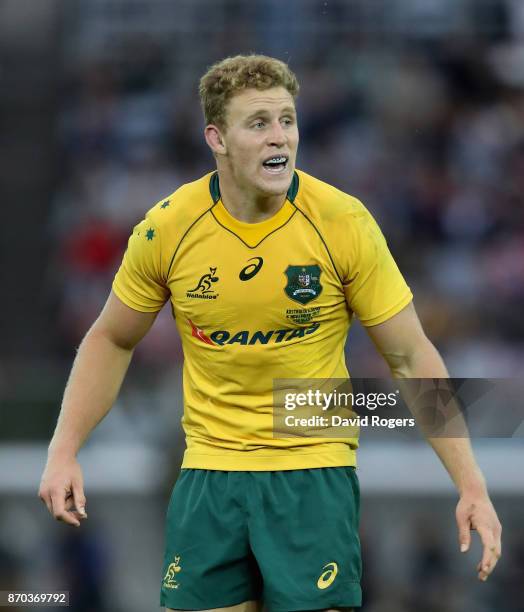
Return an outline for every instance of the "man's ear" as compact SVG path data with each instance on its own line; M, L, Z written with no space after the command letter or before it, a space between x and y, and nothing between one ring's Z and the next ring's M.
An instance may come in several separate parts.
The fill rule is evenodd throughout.
M215 155L223 155L227 153L227 150L224 139L220 130L216 125L211 124L206 126L204 133L207 144Z

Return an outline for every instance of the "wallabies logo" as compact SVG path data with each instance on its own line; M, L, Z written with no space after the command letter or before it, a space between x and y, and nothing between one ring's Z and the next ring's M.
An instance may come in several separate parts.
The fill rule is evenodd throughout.
M218 295L211 286L220 280L216 275L217 267L209 267L209 273L203 275L194 289L188 290L186 293L186 297L190 298L209 299L216 299Z
M175 580L176 574L182 570L181 566L179 565L180 561L180 556L175 556L175 561L168 566L166 573L163 580L163 587L169 589L177 589L180 583Z

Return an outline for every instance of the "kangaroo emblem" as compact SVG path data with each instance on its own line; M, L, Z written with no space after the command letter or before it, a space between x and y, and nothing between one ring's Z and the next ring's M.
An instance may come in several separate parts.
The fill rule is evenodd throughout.
M179 587L179 583L175 579L176 574L181 571L180 560L180 556L176 556L174 562L169 565L163 581L163 587L170 589L176 589Z
M194 289L190 290L189 293L193 293L199 291L203 294L208 293L214 291L211 287L213 282L214 283L220 279L215 275L217 267L209 267L210 273L203 275L200 279L197 285Z

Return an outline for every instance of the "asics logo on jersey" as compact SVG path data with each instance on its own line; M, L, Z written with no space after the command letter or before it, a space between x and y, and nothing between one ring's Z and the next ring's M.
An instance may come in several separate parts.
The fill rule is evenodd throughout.
M324 570L318 579L317 583L317 587L322 590L328 588L334 581L337 575L338 571L338 566L336 562L332 562L325 565L322 569Z
M261 268L263 264L263 257L255 257L248 260L249 261L256 260L256 263L249 264L242 269L239 274L239 279L242 281L247 281L254 277L258 273Z
M212 287L212 284L216 283L219 279L219 277L215 276L217 267L209 267L210 272L202 276L195 288L187 291L186 293L186 297L191 298L214 299L218 296Z

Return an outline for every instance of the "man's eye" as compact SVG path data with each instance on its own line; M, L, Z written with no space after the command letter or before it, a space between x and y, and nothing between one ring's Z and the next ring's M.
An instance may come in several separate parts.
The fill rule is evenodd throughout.
M284 118L281 122L288 126L293 124L293 120L290 118Z
M253 124L253 127L258 128L262 128L264 126L264 122L260 121L258 121Z

